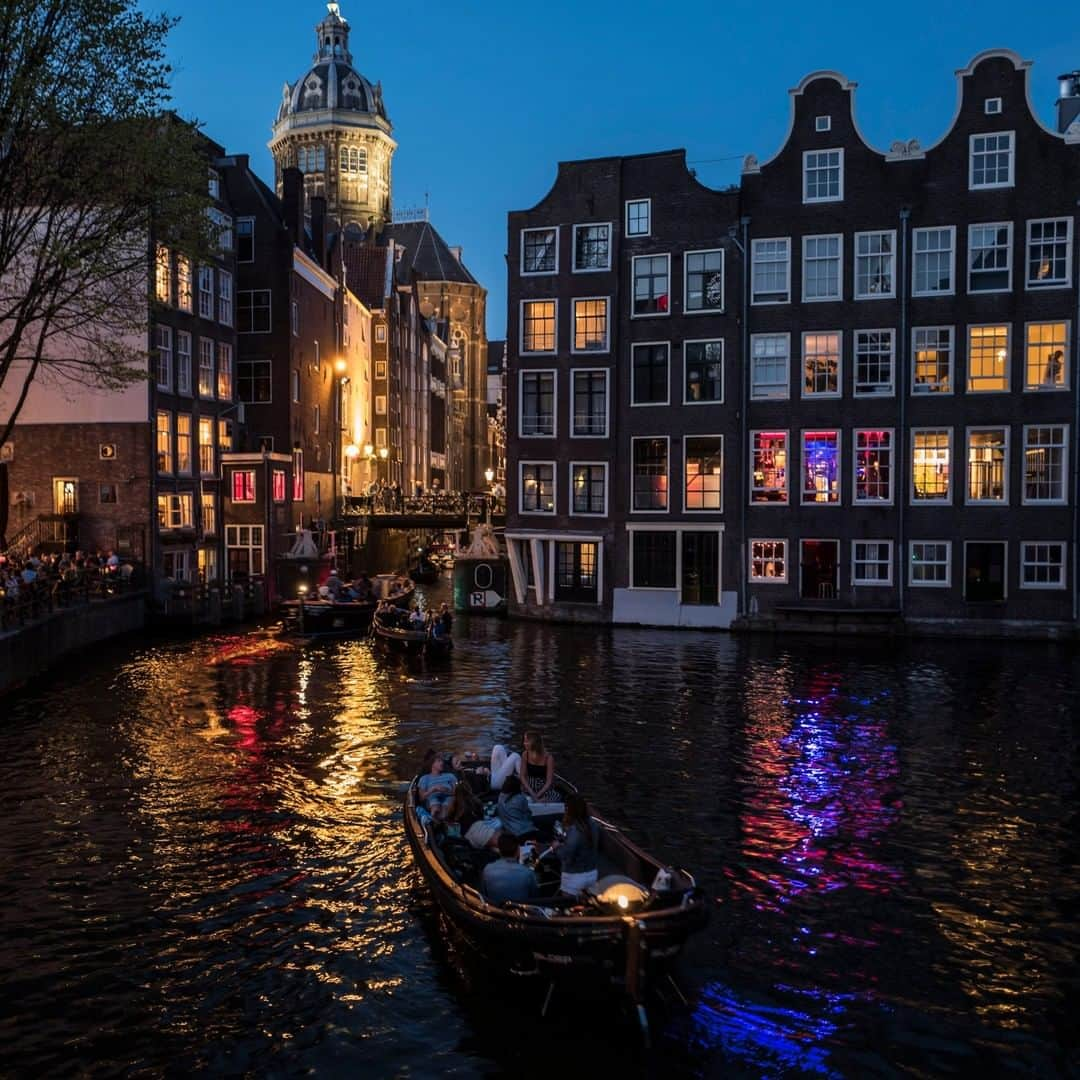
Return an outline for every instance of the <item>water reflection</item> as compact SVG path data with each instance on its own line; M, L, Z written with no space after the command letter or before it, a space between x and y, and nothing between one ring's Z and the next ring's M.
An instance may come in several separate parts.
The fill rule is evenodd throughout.
M1080 949L1076 924L1077 664L1071 653L1041 646L848 644L823 650L820 643L459 620L454 661L434 667L387 658L362 641L290 642L263 631L187 642L108 647L57 682L15 699L1 729L0 864L6 866L0 992L12 1006L0 1026L13 1070L28 1074L69 1071L77 1059L111 1071L395 1073L486 1073L520 1068L520 1005L472 974L465 994L457 958L402 845L398 788L426 747L485 748L536 725L596 806L642 842L693 870L716 901L714 920L687 957L683 982L691 1004L663 1020L652 1059L607 1029L556 1016L534 1063L546 1072L602 1052L615 1071L702 1075L861 1075L904 1069L921 1075L994 1068L1006 1056L1021 1072L1067 1072L1076 1043L1068 994Z

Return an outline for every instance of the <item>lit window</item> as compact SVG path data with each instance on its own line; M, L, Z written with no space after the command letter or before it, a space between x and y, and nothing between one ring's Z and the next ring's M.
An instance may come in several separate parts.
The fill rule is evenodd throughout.
M293 449L293 502L300 502L304 501L305 487L305 476L303 451L299 449ZM376 446L384 446L386 442L386 428L379 428L377 432ZM381 431L382 441L380 442L378 436Z
M193 312L193 278L191 261L183 255L177 255L177 281L178 307L187 312Z
M558 231L553 228L537 228L522 230L522 259L521 270L522 274L543 274L557 272Z
M855 233L855 299L869 299L891 297L895 295L894 258L896 233L891 231Z
M202 416L199 421L199 450L200 472L203 476L215 476L214 433L214 423L212 417Z
M969 227L968 276L968 288L970 292L1008 291L1011 287L1012 223L973 225Z
M666 511L668 507L668 443L667 438L632 438L633 511Z
M1026 284L1030 288L1068 287L1071 283L1072 218L1029 221L1027 225Z
M843 149L830 149L817 151L806 151L803 155L803 203L835 201L843 199Z
M1063 504L1067 502L1066 479L1068 472L1068 428L1063 425L1047 426L1025 426L1024 431L1024 503L1048 503Z
M954 292L955 246L955 227L915 229L913 235L913 291L916 296L950 295Z
M875 430L855 429L854 480L854 503L885 505L893 501L892 470L893 434L891 430Z
M375 414L379 416L385 416L387 409L387 400L386 395L375 395Z
M169 249L162 245L158 245L156 251L155 274L155 297L157 301L167 304L171 303L172 297L171 268L171 257Z
M685 511L722 511L723 449L723 438L719 436L686 436L685 443L684 475L685 479Z
M724 380L723 375L724 341L688 341L684 343L684 403L722 403L724 398Z
M803 238L803 301L817 301L838 300L842 298L842 238L839 234L838 235L808 236Z
M968 328L968 393L1009 391L1010 379L1009 365L1010 349L1010 327L1006 325L990 326L972 326Z
M803 431L802 436L803 480L802 503L840 504L840 447L838 431Z
M156 381L158 388L167 391L171 391L172 383L172 371L173 347L172 328L158 324L157 329L156 354Z
M250 503L256 501L255 474L254 470L232 470L232 502L237 503Z
M525 437L552 437L556 434L555 417L555 373L551 371L522 371L520 375L520 401L521 405L520 420L520 436Z
M608 350L608 302L606 298L574 299L574 335L573 352L603 352Z
M156 430L157 472L162 473L172 473L173 469L172 436L172 414L166 411L157 411Z
M651 200L647 199L626 201L626 235L630 237L645 236L649 235L651 226Z
M854 344L855 378L854 392L856 396L891 395L893 391L893 379L894 333L892 329L880 330L856 331Z
M556 302L552 300L522 301L522 353L554 352L556 347Z
M286 501L286 474L284 470L276 469L272 471L272 481L273 501L276 503L282 503Z
M750 553L750 580L756 582L774 584L784 584L787 580L787 561L786 557L787 541L779 539L751 540Z
M967 490L967 503L1007 503L1008 437L1008 428L999 428L968 429L967 436L968 477Z
M659 255L657 256L635 256L632 261L633 291L633 315L665 315L669 313L669 255Z
M571 463L572 514L601 515L606 514L606 483L607 465L600 463Z
M752 303L757 304L787 303L790 299L790 239L786 238L752 240Z
M757 431L751 433L751 502L784 504L788 503L788 486L786 469L788 445L788 432L777 432Z
M953 343L953 327L921 327L913 329L912 354L912 393L916 395L934 393L951 393L953 384L952 369Z
M892 579L893 548L892 541L852 541L852 585L881 586L891 585Z
M233 355L232 346L226 343L221 342L217 343L217 397L224 401L231 401L233 397Z
M840 353L841 345L841 335L838 331L824 333L804 333L802 338L804 373L803 396L839 396L841 389Z
M709 311L722 311L724 307L724 253L721 249L712 251L687 252L684 256L685 308L686 312Z
M217 516L216 494L212 492L203 492L201 499L203 536L216 536L218 531L217 522Z
M574 257L573 268L574 272L584 272L610 269L610 225L605 223L590 225L575 225L573 233L574 245Z
M1067 373L1069 349L1069 323L1029 323L1026 328L1025 363L1025 390L1062 390L1068 387Z
M790 334L757 334L751 338L751 380L750 395L752 399L786 399L789 394L790 362Z
M950 583L951 565L951 544L946 541L911 541L910 546L910 559L909 582L912 587L948 587Z
M193 497L191 493L176 493L158 495L158 508L159 528L163 530L190 529L194 527L193 512Z
M1014 148L1012 132L990 134L974 135L970 136L970 164L969 185L970 189L1009 187L1014 183Z
M597 370L573 370L573 422L572 435L582 437L606 437L608 408L607 403L607 371Z
M667 404L669 400L669 343L664 343L635 344L631 347L632 361L632 388L631 399L633 405L646 405Z
M598 544L590 542L557 542L555 546L554 585L554 596L555 600L596 603L598 579Z
M936 503L947 504L951 502L951 429L912 429L912 503Z
M542 513L551 514L555 513L554 467L553 463L522 462L520 466L521 472L521 513Z
M1021 547L1021 587L1031 589L1063 589L1066 583L1065 568L1065 557L1066 545L1061 542L1022 542Z
M214 395L214 340L202 336L199 340L199 396L211 399Z
M177 454L177 473L190 475L192 463L192 416L184 413L178 413L176 418L177 424L176 432Z

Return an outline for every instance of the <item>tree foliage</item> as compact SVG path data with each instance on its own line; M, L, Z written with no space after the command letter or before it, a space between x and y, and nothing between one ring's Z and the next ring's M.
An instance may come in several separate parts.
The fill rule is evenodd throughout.
M8 439L32 383L54 381L76 386L118 387L146 376L148 307L152 241L155 236L196 258L209 246L206 141L193 125L167 111L171 71L164 48L174 18L142 14L133 0L0 0L0 445Z

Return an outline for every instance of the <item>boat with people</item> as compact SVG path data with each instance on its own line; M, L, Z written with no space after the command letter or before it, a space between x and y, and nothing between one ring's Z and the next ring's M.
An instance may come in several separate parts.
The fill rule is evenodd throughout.
M319 586L314 596L308 593L305 586L300 586L301 593L296 599L284 601L280 605L287 632L307 635L332 634L365 634L369 632L374 613L381 604L387 604L397 609L407 609L412 601L415 585L408 577L394 574L381 574L369 581L364 576L349 585L339 582L334 586L325 583ZM328 581L338 577L336 571L332 571Z
M533 976L547 983L544 1013L557 986L571 988L576 993L607 989L629 1000L648 1040L645 1004L649 990L671 979L672 968L688 938L708 923L708 899L687 870L669 866L634 843L611 822L592 813L597 830L596 881L577 895L564 895L559 888L565 881L557 849L566 800L578 795L573 784L556 774L553 789L560 801L530 803L535 830L535 846L521 858L534 868L540 889L529 901L491 902L484 893L484 868L499 858L488 845L478 850L467 839L451 835L426 811L420 792L420 775L410 783L404 797L405 832L414 859L443 914L482 961L486 969ZM485 820L491 819L496 794L489 792L483 796Z
M413 654L423 654L431 658L448 656L454 647L448 620L436 614L416 618L417 608L410 612L407 607L390 604L380 604L373 613L370 631L373 639L393 649Z

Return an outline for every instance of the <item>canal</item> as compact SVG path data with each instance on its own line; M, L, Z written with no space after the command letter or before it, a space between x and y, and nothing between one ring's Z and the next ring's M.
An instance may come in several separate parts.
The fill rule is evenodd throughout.
M594 1072L675 1076L1067 1075L1078 1070L1080 679L1077 655L1058 646L1000 643L786 640L625 629L605 631L459 618L453 661L430 670L381 656L365 640L285 641L268 627L192 640L124 640L64 666L52 678L0 703L0 1075L243 1075L488 1076L514 1071L568 1077ZM519 744L525 728L541 728L558 762L598 807L644 845L693 870L714 901L710 927L692 942L680 979L689 1004L658 1016L650 1055L600 1010L564 1007L547 1022L463 964L443 932L403 843L397 787L428 747L487 750L494 740Z

